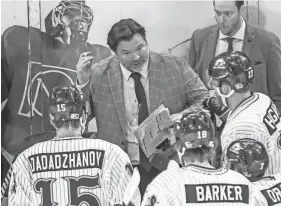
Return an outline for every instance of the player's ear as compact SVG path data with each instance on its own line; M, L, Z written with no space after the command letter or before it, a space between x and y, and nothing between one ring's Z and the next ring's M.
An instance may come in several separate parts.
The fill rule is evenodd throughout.
M245 7L246 6L242 5L239 10L240 15L244 15L245 13Z

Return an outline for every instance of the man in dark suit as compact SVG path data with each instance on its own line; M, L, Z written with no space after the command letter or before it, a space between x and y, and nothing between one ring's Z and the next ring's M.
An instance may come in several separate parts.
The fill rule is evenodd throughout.
M105 59L89 68L91 57L82 55L77 65L77 74L78 84L82 89L86 96L92 96L90 97L92 115L96 117L97 125L97 136L102 139L117 144L127 152L133 164L139 168L141 176L140 191L143 194L147 185L159 172L150 163L139 148L138 142L133 132L144 119L162 104L169 109L174 121L179 120L184 112L201 110L203 101L209 96L209 92L200 79L188 64L181 59L170 55L163 55L150 51L146 39L146 31L142 26L132 19L124 19L113 25L108 35L108 45L115 54L115 56Z
M233 50L241 51L247 54L253 62L255 66L255 78L253 83L251 86L251 91L264 93L270 97L276 105L279 111L281 111L281 56L280 41L278 37L273 33L249 24L243 19L241 15L244 10L244 1L213 1L216 20L218 24L194 31L191 44L190 44L188 60L190 65L200 77L207 87L208 87L209 78L206 71L212 58L220 53Z

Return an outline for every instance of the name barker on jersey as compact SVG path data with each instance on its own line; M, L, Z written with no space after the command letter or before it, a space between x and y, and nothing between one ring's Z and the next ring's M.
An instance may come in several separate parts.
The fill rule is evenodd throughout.
M96 150L90 149L92 150L84 150L68 152L52 153L45 153L37 154L33 155L28 158L31 165L32 171L33 174L41 172L55 171L62 170L84 169L85 168L102 168L103 161L105 152L102 150Z
M225 202L234 202L249 203L249 189L247 185L221 184L201 184L199 185L185 185L186 195L186 203L204 203Z

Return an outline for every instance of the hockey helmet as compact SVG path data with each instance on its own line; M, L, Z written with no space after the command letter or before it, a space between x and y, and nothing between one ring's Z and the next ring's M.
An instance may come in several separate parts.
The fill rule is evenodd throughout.
M242 174L246 177L251 181L253 181L259 178L263 177L264 174L267 168L268 168L269 160L268 154L266 149L264 145L260 142L256 140L248 138L243 138L245 139L240 139L233 142L227 147L226 152L226 157L227 161L229 164L229 168L238 172Z
M207 72L210 77L209 87L219 87L222 82L226 82L236 91L246 87L253 82L254 74L254 66L252 62L248 56L244 53L239 51L233 51L231 52L225 52L213 58L210 63Z
M213 148L216 146L215 137L215 131L214 126L210 118L206 113L202 112L191 112L193 113L188 113L183 115L181 119L180 123L175 123L174 127L174 131L176 139L181 142L185 145L186 149L193 149L203 147L203 146Z
M78 90L74 85L70 85L72 86L60 86L53 88L53 89L49 97L49 112L51 119L52 120L57 121L61 121L65 122L70 120L79 119L82 115L84 110L87 115L86 104L86 102L85 102L83 93Z

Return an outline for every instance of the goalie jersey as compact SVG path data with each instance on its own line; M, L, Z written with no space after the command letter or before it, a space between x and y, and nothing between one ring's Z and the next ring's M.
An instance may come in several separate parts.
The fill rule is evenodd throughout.
M200 205L217 206L227 206L252 205L250 206L259 205L264 205L264 200L258 190L253 187L247 178L240 174L230 170L222 169L217 170L193 165L181 168L178 166L171 167L171 162L170 162L167 170L163 172L153 180L147 189L141 206L151 205L168 206L196 206Z
M221 136L222 147L223 151L226 151L227 147L234 141L238 139L245 138L250 138L261 142L265 147L267 151L269 158L269 163L268 168L265 172L265 175L269 175L276 174L281 172L281 127L280 114L276 107L269 97L263 94L259 93L253 93L250 97L241 103L229 116L226 124Z
M27 149L16 158L12 168L12 176L9 189L9 206L20 206L41 205L45 206L58 205L62 206L71 205L81 205L81 204L97 206L108 206L123 205L124 199L129 199L135 206L140 205L140 194L138 188L138 183L132 184L132 180L137 170L133 169L128 156L122 149L115 145L105 141L97 139L87 139L80 137L73 137L69 138L55 138L46 142L38 143Z
M2 146L10 153L14 155L26 148L21 148L21 141L29 135L45 131L50 131L54 129L49 122L47 99L52 88L56 86L62 86L74 84L76 80L76 65L81 53L88 51L94 56L93 64L111 55L111 51L106 47L99 45L92 45L88 43L84 43L75 48L62 44L57 40L49 36L45 33L35 28L30 27L30 44L31 58L29 62L29 41L28 28L17 26L13 26L4 31L1 37L1 76L3 92L1 101L8 100L2 114Z

